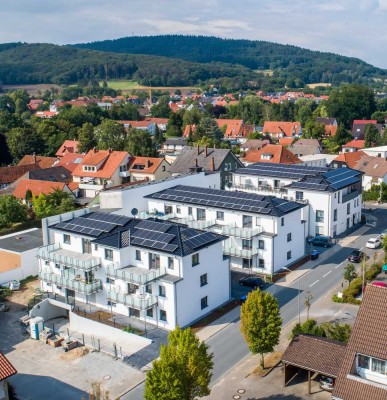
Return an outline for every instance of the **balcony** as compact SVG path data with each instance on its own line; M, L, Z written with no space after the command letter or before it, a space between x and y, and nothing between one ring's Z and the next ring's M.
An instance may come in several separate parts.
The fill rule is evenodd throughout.
M236 184L234 185L233 185L232 189L259 193L287 193L287 188L286 190L285 185L281 185L278 187L273 187L270 185L258 185L258 186L250 184L251 185Z
M89 271L93 269L99 268L101 266L101 262L100 258L91 255L87 253L79 253L61 248L61 243L55 243L49 245L38 248L37 253L37 258L53 262L60 265L67 267L73 268L79 270Z
M95 280L92 282L87 282L80 280L76 279L76 276L72 277L71 275L67 277L55 274L45 273L41 271L39 274L39 278L43 281L51 283L55 283L58 286L64 287L68 289L73 290L76 292L81 293L88 295L95 293L102 289L102 284L101 280Z
M142 268L131 266L115 269L113 264L106 267L106 275L110 278L118 279L139 285L144 285L150 282L158 279L167 273L165 269L166 268L162 268L154 270L150 270Z
M130 172L128 171L119 171L119 176L122 177L128 177L130 176Z
M194 221L190 220L186 222L187 224L190 228L203 230L215 224L215 221L207 220L202 220Z
M120 293L116 293L110 290L107 295L107 299L112 302L123 304L128 307L130 307L139 310L145 310L153 307L159 303L157 297L149 294L136 294Z
M176 217L176 215L172 213L168 214L161 212L154 210L156 211L149 211L151 212L145 211L140 212L139 216L137 216L141 219L155 218L163 220L168 220L172 219Z
M80 182L79 184L79 188L82 189L87 190L91 190L98 191L103 189L104 187L104 185L102 184L93 183L89 182L85 183L84 182ZM106 187L108 186L110 185L106 185Z
M357 190L355 190L350 193L346 194L342 196L342 203L344 203L349 201L359 196L360 194L361 193Z
M256 249L252 249L248 250L246 249L242 249L225 244L223 247L223 253L226 255L234 257L250 259L254 257L254 256L258 254L258 250Z
M259 235L262 231L262 227L256 228L241 228L229 226L223 226L222 229L222 234L230 236L233 236L244 239L250 239L255 236Z

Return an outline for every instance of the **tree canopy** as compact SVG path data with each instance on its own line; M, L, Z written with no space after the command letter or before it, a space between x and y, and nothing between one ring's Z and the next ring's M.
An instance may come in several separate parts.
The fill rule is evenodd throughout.
M15 224L18 223L26 222L28 217L27 212L27 207L21 204L19 200L13 196L9 195L5 195L0 197L0 229L6 228L10 227Z

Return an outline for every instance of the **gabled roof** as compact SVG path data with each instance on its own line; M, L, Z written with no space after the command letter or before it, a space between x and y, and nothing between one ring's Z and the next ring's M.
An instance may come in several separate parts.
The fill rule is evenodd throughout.
M364 154L355 164L354 168L359 171L363 171L366 176L381 178L384 178L387 173L387 161L383 158L379 157L375 157Z
M14 182L28 172L34 170L40 169L39 165L37 164L28 164L24 165L21 165L4 167L0 167L0 184L9 184Z
M333 393L333 397L344 400L379 400L387 398L387 386L369 380L363 379L356 374L355 359L357 353L387 361L387 309L386 305L387 293L387 288L380 287L368 284L365 291L346 350L338 375Z
M288 146L290 145L294 142L295 138L291 137L282 137L280 138L279 139L278 144L284 146Z
M128 152L119 151L101 150L96 150L92 149L85 156L82 161L75 169L72 176L89 177L102 178L106 179L110 179L115 172L124 161L127 156L131 157ZM102 161L102 166L96 171L83 171L83 165L92 166L98 166Z
M245 142L246 143L241 144L240 148L243 149L259 150L263 147L268 144L270 144L270 142L269 140L251 139L250 139Z
M348 152L343 152L333 160L335 161L342 162L346 164L347 166L351 168L355 168L355 166L358 160L362 157L366 155L363 151L359 150L360 151Z
M330 126L337 125L337 120L335 118L323 117L317 117L316 120L317 122L327 126Z
M188 138L191 130L191 133L194 133L196 128L196 125L194 124L191 125L186 125L184 130L183 132L183 136L184 138Z
M365 124L363 125L370 124L377 124L377 120L354 120L353 123L353 125L358 125Z
M67 153L77 153L78 151L78 143L80 143L76 140L65 140L63 144L61 146L56 153L56 156L62 156Z
M4 380L8 378L17 373L16 369L13 366L5 356L4 354L0 352L0 381Z
M65 153L55 165L55 167L60 167L60 166L65 168L71 172L73 172L82 161L85 156L86 155L75 153Z
M344 148L348 147L360 149L363 149L365 145L365 140L362 140L356 139L349 142L342 146Z
M200 167L205 171L218 171L222 164L228 156L232 157L238 167L242 167L243 165L237 157L228 149L207 148L197 147L185 146L170 167L170 173L185 173L190 172L190 169L194 167ZM232 169L234 169L234 165L232 165Z
M266 133L285 136L290 137L301 134L301 126L300 122L295 122L273 121L265 121L263 129L263 133Z
M45 195L52 193L57 189L62 191L66 185L65 183L61 182L44 181L38 180L23 179L19 181L14 190L13 195L14 196L20 199L25 199L26 194L27 190L30 190L34 196L38 196L41 193Z
M334 125L325 125L325 135L328 136L332 136L332 137L336 134L338 127Z
M166 139L166 141L162 144L167 145L181 145L183 146L187 144L187 139L183 137L170 137Z
M247 151L245 156L243 160L250 163L261 162L272 163L291 164L295 164L303 162L296 156L286 148L280 145L268 144L259 150L251 150Z
M216 119L215 121L220 129L226 125L226 129L224 135L225 138L230 138L241 137L243 132L243 120L232 119Z
M23 165L34 164L38 164L40 168L47 168L52 167L57 160L57 158L55 157L38 156L32 155L25 155L20 161L17 166Z
M63 182L67 183L72 180L72 176L70 171L64 167L56 165L56 166L48 168L40 169L32 171L29 171L28 176L29 179L36 180L48 181L57 182Z
M154 174L156 171L160 166L165 159L164 158L148 157L133 157L130 162L129 165L129 171L135 173Z

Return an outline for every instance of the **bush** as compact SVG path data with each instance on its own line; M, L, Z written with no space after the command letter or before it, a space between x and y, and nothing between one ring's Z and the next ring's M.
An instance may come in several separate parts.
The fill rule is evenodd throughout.
M339 298L337 294L334 294L332 297L332 301L338 303L344 303L344 302L343 298Z
M365 278L367 281L371 281L372 280L378 275L381 273L382 267L380 264L375 264L377 263L373 264L372 264L370 268L365 272Z

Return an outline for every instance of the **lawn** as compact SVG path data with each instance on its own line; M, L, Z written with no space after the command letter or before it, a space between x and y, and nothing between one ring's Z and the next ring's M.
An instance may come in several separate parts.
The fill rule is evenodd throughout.
M140 84L136 81L126 80L108 80L107 83L108 87L116 90L120 90L126 93L132 90L149 90L149 86L144 86ZM195 91L199 88L195 87L186 86L178 86L174 87L170 86L166 87L160 86L152 86L151 88L154 90L168 91L174 93L177 89L181 90L184 95L188 92ZM100 82L101 87L104 82Z

